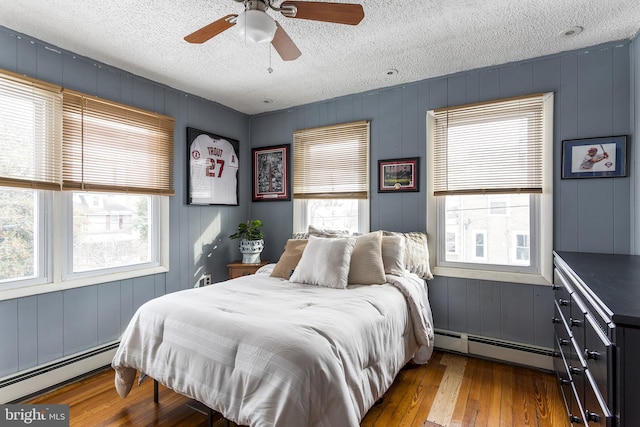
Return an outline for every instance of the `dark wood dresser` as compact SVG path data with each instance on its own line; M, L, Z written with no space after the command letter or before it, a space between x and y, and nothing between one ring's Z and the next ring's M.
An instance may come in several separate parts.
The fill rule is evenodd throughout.
M555 344L554 365L561 387L567 409L569 422L573 425L627 427L640 426L640 256L566 252L554 252L554 266L555 312L552 320L555 326Z

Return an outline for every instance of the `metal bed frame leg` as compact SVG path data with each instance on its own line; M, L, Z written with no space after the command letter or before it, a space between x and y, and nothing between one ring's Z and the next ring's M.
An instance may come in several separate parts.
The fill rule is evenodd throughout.
M208 421L207 423L208 427L212 427L213 426L214 414L217 412L212 409L207 407L208 411ZM154 381L153 386L154 392L154 396L153 401L157 404L159 400L158 386L158 382L155 378ZM224 420L224 427L230 427L229 420L225 419Z

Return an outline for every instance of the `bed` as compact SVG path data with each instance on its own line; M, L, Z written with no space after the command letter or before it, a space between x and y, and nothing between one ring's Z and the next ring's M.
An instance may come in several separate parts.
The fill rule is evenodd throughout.
M115 385L120 397L126 397L138 377L149 376L172 390L198 401L237 424L254 427L271 426L357 426L373 404L383 396L399 371L407 362L426 363L431 355L433 343L432 319L424 279L401 267L398 258L387 255L385 264L382 257L382 231L355 238L325 238L310 236L305 243L289 241L278 263L263 267L257 273L208 286L173 293L149 301L138 309L124 333L112 364L116 372Z

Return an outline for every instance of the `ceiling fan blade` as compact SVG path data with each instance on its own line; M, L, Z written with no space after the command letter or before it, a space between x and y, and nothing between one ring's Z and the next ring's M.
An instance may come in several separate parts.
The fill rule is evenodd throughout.
M231 27L235 25L235 21L232 23L227 20L238 16L235 14L230 14L213 22L186 36L184 40L190 43L197 43L199 44L205 42L226 30Z
M273 46L284 61L291 61L296 59L301 56L301 52L289 36L281 26L278 22L276 22L277 28L272 43Z
M285 8L288 6L293 6L298 10L293 17L284 11L283 16L296 18L353 25L357 25L364 17L364 12L363 7L359 4L351 4L324 2L300 1L286 1L281 4L280 8Z

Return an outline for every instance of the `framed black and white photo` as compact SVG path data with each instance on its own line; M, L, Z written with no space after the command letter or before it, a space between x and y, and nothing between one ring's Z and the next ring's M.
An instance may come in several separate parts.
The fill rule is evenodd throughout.
M239 142L236 140L193 128L187 126L188 158L188 196L187 203L191 205L239 205L238 190L238 177L239 161L238 156Z
M282 201L291 199L290 192L289 159L290 144L256 148L252 148L253 176L253 201Z
M418 185L419 173L418 175L419 158L405 158L401 159L378 160L379 170L379 185L378 192L403 192L418 191Z
M562 178L586 178L609 177L623 177L627 175L627 157L626 136L613 136L611 137L604 137L566 140L562 140Z

